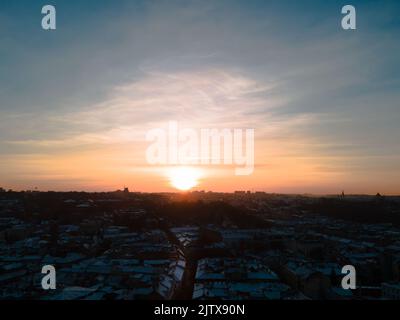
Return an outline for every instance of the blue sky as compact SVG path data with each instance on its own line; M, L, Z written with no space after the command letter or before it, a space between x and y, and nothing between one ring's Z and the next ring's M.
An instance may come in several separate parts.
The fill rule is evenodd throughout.
M256 128L259 152L256 162L264 179L248 182L249 188L287 192L333 192L339 189L370 193L377 192L400 193L400 111L400 45L398 39L400 32L400 3L396 1L69 1L2 1L0 6L0 175L6 186L17 188L74 188L93 189L96 184L103 189L116 186L121 180L106 183L95 178L101 170L84 177L68 168L61 175L55 164L57 157L69 158L90 150L110 154L111 145L126 149L129 144L140 145L146 129L169 120L178 120L193 126L213 124ZM345 31L340 28L341 6L352 3L357 9L357 31ZM57 31L41 30L41 6L52 3L57 8ZM283 180L278 180L285 170L277 165L282 159L293 172L300 169L293 163L302 163L304 172L289 173ZM128 164L133 167L142 165L142 150L137 146ZM120 165L111 160L102 166L103 170ZM47 171L49 166L54 166L54 172Z

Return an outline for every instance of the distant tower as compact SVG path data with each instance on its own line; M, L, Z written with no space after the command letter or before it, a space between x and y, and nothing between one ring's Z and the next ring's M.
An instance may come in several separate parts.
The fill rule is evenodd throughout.
M343 190L340 197L343 198L341 199L345 198L345 195Z

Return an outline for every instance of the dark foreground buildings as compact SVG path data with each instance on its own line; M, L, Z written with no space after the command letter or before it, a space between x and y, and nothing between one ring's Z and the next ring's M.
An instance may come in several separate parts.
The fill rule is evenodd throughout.
M400 299L400 200L395 197L311 197L276 195L261 193L238 193L230 194L195 192L183 195L175 194L145 194L125 192L101 193L68 193L6 192L0 192L0 299L44 299L57 300L84 299L88 300L109 299L228 299ZM353 265L357 271L357 289L344 291L341 284L343 276L341 270L344 265ZM53 265L56 269L56 290L43 290L41 284L43 276L41 270L44 265Z

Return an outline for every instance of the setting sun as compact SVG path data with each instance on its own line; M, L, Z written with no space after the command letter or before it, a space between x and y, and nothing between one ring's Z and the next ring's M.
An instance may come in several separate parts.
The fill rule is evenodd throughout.
M168 175L171 185L175 188L179 190L184 191L189 190L198 185L201 174L200 170L194 168L188 167L177 167L169 170Z

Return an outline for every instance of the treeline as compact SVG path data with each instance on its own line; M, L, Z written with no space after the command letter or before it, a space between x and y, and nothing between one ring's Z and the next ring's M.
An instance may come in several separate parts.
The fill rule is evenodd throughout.
M196 202L182 201L180 202L174 202L166 203L156 209L156 214L160 217L167 218L169 221L180 224L193 224L201 226L211 224L220 226L227 225L232 225L243 228L256 228L269 227L268 223L248 213L245 209L234 207L227 203L221 201L209 202L198 201Z
M351 199L329 198L322 198L311 204L305 206L306 211L316 214L329 216L329 217L357 222L374 224L381 223L391 223L395 225L400 225L400 204L383 198L378 197L364 200Z

